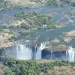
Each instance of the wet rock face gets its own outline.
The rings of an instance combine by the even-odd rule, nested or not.
[[[48,51],[47,49],[43,49],[42,52],[42,58],[44,59],[57,60],[66,60],[74,62],[75,60],[75,47],[74,49],[71,45],[66,51]]]
[[[42,52],[42,58],[44,58],[48,59],[49,57],[50,54],[51,56],[51,52],[45,49],[43,49]]]
[[[45,49],[43,49],[42,52],[42,58],[45,59],[58,60],[66,60],[67,58],[66,51],[49,51]]]

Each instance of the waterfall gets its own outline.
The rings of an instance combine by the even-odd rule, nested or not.
[[[45,43],[41,43],[40,48],[42,51],[45,47],[46,49],[46,44]]]
[[[52,55],[53,51],[51,51],[51,61],[52,59]]]
[[[68,59],[68,51],[66,51],[66,62]]]
[[[28,60],[32,59],[32,50],[24,45],[17,45],[17,50],[16,48],[17,52],[16,54],[17,58],[17,59],[24,60]]]
[[[33,59],[37,60],[41,59],[41,49],[37,48],[37,46],[33,47],[28,46],[24,45],[17,45],[15,50],[16,52],[16,58],[20,60],[29,60]]]
[[[37,52],[36,50],[36,60],[42,59],[41,58],[41,49],[38,48]]]
[[[72,46],[68,48],[70,49],[67,51],[68,59],[70,61],[74,61],[75,54],[74,56],[75,52],[73,47],[72,49]]]
[[[17,45],[6,48],[6,52],[4,52],[4,53],[6,57],[10,57],[21,60],[29,60],[33,59],[37,60],[41,59],[41,49],[34,45],[35,46],[33,46],[29,44],[25,45],[27,44],[15,44]]]

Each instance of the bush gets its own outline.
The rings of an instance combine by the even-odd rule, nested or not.
[[[36,12],[28,13],[20,12],[22,13],[16,13],[14,16],[17,18],[15,19],[21,20],[25,20],[26,22],[27,23],[23,23],[22,22],[21,27],[27,29],[32,29],[37,28],[35,29],[40,28],[44,27],[43,26],[43,25],[47,25],[49,30],[50,27],[50,29],[55,28],[54,21],[53,23],[54,19],[53,16],[52,16],[45,14],[46,15],[37,14]]]
[[[47,6],[60,6],[60,0],[48,0],[47,2]]]
[[[9,39],[10,41],[15,40],[17,39],[17,35],[13,34]]]
[[[63,61],[59,61],[44,63],[38,63],[34,61],[29,60],[31,61],[17,60],[9,58],[7,58],[5,59],[3,64],[8,67],[5,68],[6,75],[40,75],[41,72],[45,72],[45,73],[49,70],[53,68],[55,66],[74,66],[75,64],[74,62]]]

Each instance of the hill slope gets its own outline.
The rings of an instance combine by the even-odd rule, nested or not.
[[[67,66],[60,66],[62,67],[55,66],[54,68],[46,73],[41,73],[41,75],[75,75],[75,67],[69,66],[65,67]]]

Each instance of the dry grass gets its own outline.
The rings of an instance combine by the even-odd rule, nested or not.
[[[65,32],[64,31],[63,36],[64,41],[68,43],[72,41],[73,37],[75,37],[75,30],[73,30],[69,32]]]
[[[25,6],[25,4],[29,4],[34,5],[37,3],[33,2],[29,1],[31,0],[8,0],[10,3],[14,5],[14,4],[18,5],[22,5]]]
[[[46,73],[42,73],[39,75],[75,75],[75,67],[69,66],[63,66],[59,67],[55,66],[54,68]]]
[[[8,47],[12,45],[13,45],[13,43],[9,41],[9,38],[13,35],[11,34],[6,30],[7,31],[0,32],[0,48]]]
[[[55,62],[55,60],[51,60],[43,59],[41,60],[36,60],[36,63],[44,63]]]

